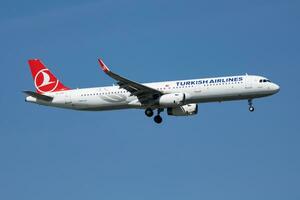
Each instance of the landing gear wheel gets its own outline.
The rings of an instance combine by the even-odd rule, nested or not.
[[[153,110],[151,108],[147,108],[145,111],[145,115],[148,117],[152,117],[154,114]]]
[[[250,106],[249,109],[250,112],[254,112],[255,108],[252,106]]]
[[[162,123],[163,120],[161,116],[159,115],[158,115],[154,117],[154,121],[158,124]]]
[[[249,107],[249,111],[252,112],[255,110],[253,106],[253,102],[252,99],[249,99],[248,102]]]

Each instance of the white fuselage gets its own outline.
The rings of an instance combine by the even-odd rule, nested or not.
[[[251,99],[263,97],[277,93],[279,90],[279,86],[270,82],[260,82],[260,80],[267,80],[266,78],[259,76],[246,75],[244,76],[235,76],[186,80],[151,83],[142,84],[160,91],[165,94],[176,93],[185,93],[185,104],[212,102],[218,102],[234,100]],[[148,106],[141,104],[137,97],[132,95],[124,89],[122,89],[118,86],[113,86],[109,87],[102,87],[82,89],[78,89],[58,92],[46,93],[44,94],[53,97],[53,102],[42,101],[30,96],[26,98],[26,101],[43,105],[78,110],[85,110],[94,111],[137,108],[145,109]],[[158,105],[152,105],[152,109],[161,108],[165,108],[167,107]]]

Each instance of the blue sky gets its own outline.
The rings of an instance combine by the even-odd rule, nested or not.
[[[237,200],[270,199],[275,200],[284,199],[295,200],[300,198],[299,186],[300,174],[299,98],[300,28],[300,2],[291,0],[283,1],[232,0],[226,1],[71,1],[12,1],[1,1],[0,14],[0,64],[2,71],[1,83],[0,158],[0,199],[12,200],[21,199],[73,199],[138,199],[181,199],[224,199]],[[33,83],[27,64],[28,58],[39,58],[68,86],[73,88],[109,85],[115,83],[100,71],[97,64],[97,57],[102,57],[113,70],[131,79],[142,82],[242,74],[246,73],[266,76],[281,86],[280,93],[272,97],[253,101],[257,112],[249,113],[246,101],[222,103],[200,104],[199,116],[187,118],[164,117],[164,124],[159,126],[145,116],[142,110],[134,110],[90,113],[55,109],[25,103],[21,90],[33,89]]]

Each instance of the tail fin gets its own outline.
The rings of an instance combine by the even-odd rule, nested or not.
[[[37,93],[42,94],[48,92],[55,92],[60,91],[69,90],[69,88],[63,85],[51,72],[41,61],[37,59],[33,59],[28,61],[32,75]]]

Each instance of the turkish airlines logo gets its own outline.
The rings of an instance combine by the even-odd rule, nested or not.
[[[53,91],[57,88],[59,81],[52,75],[48,69],[42,69],[36,74],[34,82],[37,90],[42,93],[48,92],[52,92]]]

